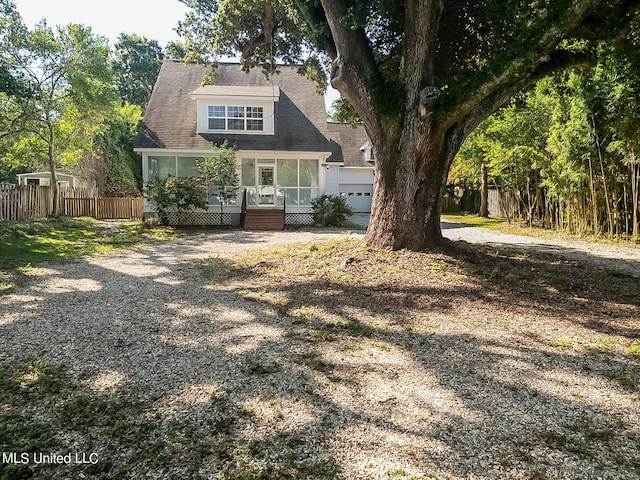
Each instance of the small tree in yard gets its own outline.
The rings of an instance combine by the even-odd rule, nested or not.
[[[7,67],[10,73],[25,81],[29,92],[29,122],[24,128],[24,133],[29,135],[25,141],[30,142],[31,149],[37,149],[43,156],[51,173],[51,183],[53,195],[53,214],[60,214],[56,168],[61,164],[77,161],[78,152],[83,153],[90,149],[91,140],[101,128],[102,124],[113,109],[116,98],[112,89],[111,74],[108,64],[109,48],[107,39],[93,34],[90,28],[74,24],[54,29],[48,27],[45,21],[41,21],[30,32],[17,16],[10,25],[6,22],[6,18],[0,17],[0,64]]]
[[[315,224],[322,227],[333,226],[339,227],[343,226],[349,216],[353,214],[352,208],[347,203],[344,197],[337,195],[322,195],[312,200],[311,202],[314,220]]]
[[[236,169],[236,153],[235,149],[228,146],[228,142],[225,141],[221,147],[216,147],[218,155],[214,157],[208,157],[198,162],[197,168],[208,189],[208,194],[217,198],[220,205],[221,215],[223,212],[223,204],[228,203],[236,197],[239,182],[239,178]]]
[[[154,177],[147,185],[145,191],[145,195],[150,202],[155,205],[157,213],[163,223],[168,223],[168,212],[174,210],[181,214],[191,212],[196,209],[203,209],[207,208],[207,192],[200,178],[182,178],[172,177],[166,178]]]

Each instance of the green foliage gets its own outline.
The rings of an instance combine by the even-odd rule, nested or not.
[[[169,59],[180,60],[186,62],[189,60],[189,53],[185,44],[181,42],[176,41],[172,41],[167,44],[164,54],[164,57]]]
[[[640,85],[640,61],[632,32],[628,37],[598,45],[599,63],[590,72],[568,71],[541,80],[530,92],[519,95],[506,107],[485,121],[464,143],[451,170],[449,180],[464,183],[460,179],[477,182],[481,163],[487,163],[493,182],[516,193],[527,204],[534,207],[530,214],[536,217],[539,224],[555,228],[566,228],[573,231],[630,235],[638,231],[638,201],[634,194],[638,189],[638,160],[640,156],[640,144],[637,133],[640,126],[640,104],[636,93]]]
[[[339,195],[327,195],[325,194],[313,199],[311,203],[313,213],[314,223],[319,226],[325,227],[330,226],[339,227],[343,226],[349,216],[353,214],[352,208],[347,203],[345,198]]]
[[[331,119],[336,122],[341,123],[349,123],[352,127],[356,128],[357,125],[363,123],[359,115],[350,103],[344,97],[340,97],[333,102]]]
[[[324,94],[328,86],[326,71],[326,63],[315,57],[309,57],[298,69],[298,73],[303,76],[316,83],[317,87],[316,89],[317,93]]]
[[[0,93],[5,93],[10,96],[14,97],[25,98],[29,96],[30,94],[29,84],[24,77],[16,77],[2,61],[0,64]]]
[[[199,161],[197,165],[198,171],[208,190],[208,194],[216,198],[221,207],[236,198],[239,182],[239,177],[236,170],[236,150],[228,145],[226,140],[221,147],[216,147],[216,156],[210,157],[206,157]]]
[[[30,32],[19,22],[10,32],[0,36],[0,59],[12,72],[28,81],[30,92],[29,101],[21,110],[24,120],[18,139],[11,147],[13,157],[20,157],[36,153],[39,163],[45,163],[53,174],[60,165],[74,166],[82,156],[93,154],[93,138],[103,128],[102,123],[111,111],[116,100],[112,87],[111,74],[108,63],[109,46],[106,38],[95,36],[89,28],[74,24],[52,30],[43,20]],[[54,213],[58,206],[54,200]],[[54,182],[54,191],[58,188]]]
[[[247,69],[261,65],[265,72],[271,72],[276,58],[287,64],[305,63],[311,57],[315,57],[315,50],[309,40],[312,34],[298,7],[307,2],[294,2],[289,0],[268,2],[273,9],[272,15],[267,12],[265,1],[257,0],[234,1],[230,0],[179,0],[191,9],[184,20],[179,23],[177,31],[185,41],[191,60],[211,60],[212,56],[236,56],[240,51],[242,67]]]
[[[449,177],[451,181],[463,179],[475,185],[480,184],[480,168],[483,163],[488,165],[490,175],[496,183],[503,187],[514,188],[523,188],[530,171],[547,156],[547,140],[552,107],[545,91],[552,79],[546,79],[538,84],[531,92],[516,96],[511,103],[481,124],[468,138],[459,151]]]
[[[14,174],[37,170],[40,164],[41,157],[32,154],[37,152],[37,147],[25,150],[28,155],[17,155],[16,143],[25,141],[25,131],[30,123],[30,100],[8,95],[0,92],[0,133],[0,182],[16,183],[16,178]]]
[[[155,205],[156,211],[162,220],[166,223],[168,211],[176,211],[180,213],[190,212],[196,209],[206,209],[208,196],[206,187],[203,183],[201,178],[188,177],[188,178],[171,177],[165,178],[155,177],[148,182],[145,189],[145,195],[150,202]]]
[[[103,162],[106,180],[103,190],[106,195],[120,197],[139,196],[142,189],[142,175],[140,157],[132,150],[135,140],[139,123],[142,118],[141,108],[137,105],[126,104],[118,108],[116,114],[107,124],[105,131],[99,134],[96,139],[96,148]]]
[[[114,79],[120,96],[123,101],[145,108],[149,99],[163,60],[164,54],[158,42],[133,34],[123,34],[118,37],[118,41],[115,45],[114,55],[111,64],[114,74]]]

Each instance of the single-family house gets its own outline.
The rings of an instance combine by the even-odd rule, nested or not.
[[[201,85],[206,66],[164,60],[133,149],[142,155],[143,178],[145,182],[156,176],[191,176],[197,174],[197,162],[204,157],[215,156],[214,145],[222,145],[225,141],[236,150],[237,173],[240,182],[237,197],[224,206],[225,221],[222,217],[215,197],[211,197],[209,209],[192,215],[192,222],[200,224],[240,224],[282,229],[282,224],[312,224],[311,200],[322,194],[343,194],[356,211],[370,211],[374,171],[370,153],[367,162],[367,139],[363,128],[328,122],[323,97],[316,90],[316,84],[298,73],[296,66],[277,66],[277,72],[268,81],[259,69],[243,72],[238,64],[220,63],[211,84]],[[153,211],[153,205],[145,205],[146,216]]]

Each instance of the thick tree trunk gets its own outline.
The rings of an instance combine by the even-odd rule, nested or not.
[[[389,184],[383,180],[381,175],[376,176],[371,220],[366,236],[366,240],[369,245],[383,247],[390,246],[394,249],[407,249],[419,251],[441,244],[442,238],[440,223],[440,206],[441,188],[434,169],[432,174],[421,182],[413,183],[398,181]]]
[[[382,144],[372,137],[374,148],[378,147],[376,155],[377,162],[371,220],[366,236],[367,244],[374,246],[421,251],[440,245],[443,239],[440,225],[441,201],[446,179],[453,157],[459,148],[462,139],[438,130],[435,122],[428,118],[414,118],[413,128],[405,129],[400,140],[391,142],[388,139]],[[400,145],[399,151],[389,148],[389,145]]]

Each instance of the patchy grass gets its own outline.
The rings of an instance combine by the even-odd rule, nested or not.
[[[274,306],[273,298],[278,298],[277,312],[292,318],[286,339],[308,345],[297,352],[294,361],[344,389],[353,380],[339,359],[370,359],[373,365],[363,372],[378,372],[375,360],[403,351],[427,364],[443,350],[454,357],[451,376],[443,375],[447,382],[478,411],[495,423],[496,413],[477,405],[490,398],[498,405],[512,394],[509,405],[528,404],[525,408],[534,411],[551,401],[561,413],[553,414],[565,422],[549,428],[557,419],[549,417],[527,425],[527,440],[505,433],[510,424],[526,424],[519,412],[512,412],[499,435],[505,440],[484,448],[502,452],[498,455],[501,473],[494,472],[486,478],[512,478],[518,472],[528,472],[524,478],[570,478],[572,473],[539,473],[547,470],[529,452],[536,451],[537,458],[560,455],[601,468],[619,468],[620,478],[640,472],[639,436],[620,420],[628,407],[632,423],[640,399],[637,380],[640,376],[638,337],[640,333],[640,286],[635,278],[532,251],[471,245],[451,245],[446,251],[422,253],[371,248],[354,238],[294,245],[243,254],[234,260],[210,259],[199,265],[208,280],[243,292],[244,298]],[[387,478],[423,478],[401,464],[385,469]],[[617,411],[602,415],[587,405],[600,405],[606,410],[611,407],[609,395],[623,398]],[[562,376],[549,391],[526,379]],[[606,452],[609,467],[599,466],[601,452]],[[387,385],[395,385],[397,376],[388,373]],[[581,377],[584,382],[577,388],[570,379]],[[422,471],[436,471],[428,461]],[[410,466],[414,461],[408,453],[403,458]],[[510,362],[519,366],[509,374]],[[488,381],[493,386],[477,387]],[[572,400],[557,400],[566,395]]]
[[[62,217],[60,218],[21,222],[0,222],[0,293],[9,291],[23,283],[31,268],[42,263],[53,263],[95,253],[104,253],[175,238],[176,230],[161,227],[145,228],[141,222],[102,223],[90,218],[74,218]]]
[[[504,231],[508,229],[510,225],[506,219],[480,217],[476,215],[467,213],[448,213],[442,215],[442,220],[459,223],[471,226],[475,226],[497,230]]]
[[[15,363],[2,365],[0,369],[0,385],[2,392],[0,403],[0,451],[7,455],[15,453],[20,460],[24,454],[31,460],[27,463],[0,462],[0,480],[10,480],[27,478],[46,479],[87,478],[102,479],[146,478],[146,471],[163,472],[158,478],[175,479],[211,479],[200,471],[205,462],[217,461],[226,480],[265,479],[333,479],[339,469],[332,458],[312,458],[305,462],[299,460],[306,455],[299,450],[305,445],[296,434],[284,432],[261,441],[244,441],[237,438],[238,430],[253,414],[229,401],[225,389],[219,389],[212,393],[201,417],[167,417],[157,404],[139,401],[126,396],[96,394],[82,383],[82,374],[32,358]],[[71,463],[37,463],[38,455],[52,453],[71,456]],[[275,408],[273,420],[278,422],[284,414]],[[252,370],[249,375],[270,373]],[[277,407],[277,401],[269,400],[270,405]],[[76,462],[77,458],[89,460],[84,463]]]
[[[332,335],[342,332],[356,336],[369,336],[367,329],[383,325],[396,326],[406,332],[425,332],[438,327],[439,322],[430,319],[440,313],[447,313],[462,303],[467,308],[470,301],[491,299],[495,308],[518,309],[519,304],[535,305],[542,311],[567,311],[570,305],[577,320],[589,312],[604,317],[611,314],[611,305],[627,305],[629,310],[638,309],[640,288],[634,277],[595,268],[549,255],[524,250],[466,245],[451,246],[450,252],[419,253],[367,247],[360,239],[349,238],[319,243],[294,245],[250,252],[231,262],[227,259],[211,258],[199,264],[204,277],[213,283],[230,285],[243,297],[276,305],[279,313],[305,319],[336,317],[322,329],[329,328]],[[638,356],[638,343],[612,341],[607,338],[602,338],[589,347],[594,351],[622,348],[629,357]],[[576,345],[589,345],[590,339],[549,338],[548,344],[560,351]],[[639,332],[638,325],[630,324],[632,331]]]

